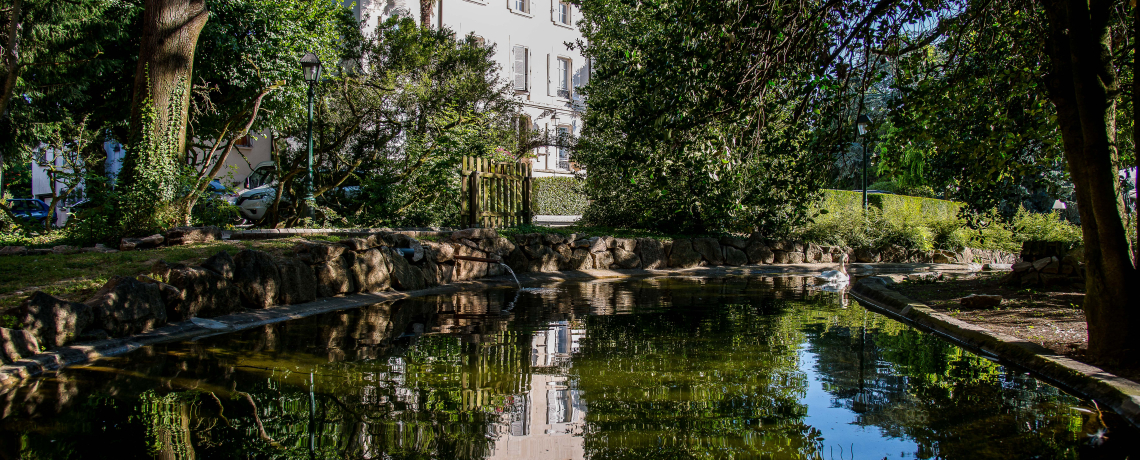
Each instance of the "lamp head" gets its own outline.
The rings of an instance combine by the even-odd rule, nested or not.
[[[856,122],[858,129],[859,135],[865,135],[869,128],[871,121],[869,117],[865,114],[860,114]]]
[[[322,65],[320,60],[315,54],[310,52],[305,54],[301,59],[301,64],[303,71],[305,81],[311,84],[319,81],[322,70]]]
[[[1058,211],[1067,209],[1067,204],[1060,200],[1055,200],[1055,201],[1052,207],[1053,210]]]

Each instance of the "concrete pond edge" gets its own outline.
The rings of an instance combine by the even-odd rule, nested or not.
[[[1113,374],[1100,368],[1059,355],[1041,345],[966,322],[936,311],[927,305],[904,296],[890,287],[895,282],[888,276],[871,276],[857,281],[850,290],[851,295],[875,310],[897,319],[944,337],[997,360],[1024,369],[1063,389],[1089,398],[1119,414],[1135,426],[1140,427],[1140,384]]]
[[[507,275],[457,282],[414,291],[388,291],[373,293],[358,293],[335,297],[320,298],[306,303],[276,306],[267,309],[251,310],[209,318],[212,327],[198,324],[192,320],[170,323],[147,332],[131,336],[69,345],[52,349],[18,361],[0,366],[0,394],[6,393],[29,378],[71,366],[87,364],[99,359],[123,355],[143,347],[159,344],[192,340],[244,330],[265,325],[337,311],[352,309],[410,298],[470,291],[475,291],[517,285],[515,280]],[[795,264],[791,265],[766,265],[742,267],[712,267],[656,269],[619,269],[524,273],[518,274],[518,282],[523,285],[556,282],[664,276],[740,276],[763,275],[808,275],[832,267],[827,264]],[[962,267],[947,264],[933,265],[919,264],[920,269],[961,269]],[[883,269],[889,271],[906,270],[910,264],[881,264]]]

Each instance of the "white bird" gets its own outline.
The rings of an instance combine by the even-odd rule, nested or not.
[[[815,277],[828,283],[846,284],[850,279],[845,267],[848,262],[848,255],[843,253],[838,270],[828,270]]]

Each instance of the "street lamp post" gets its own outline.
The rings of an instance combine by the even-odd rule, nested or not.
[[[322,65],[318,57],[312,53],[307,53],[301,58],[301,63],[305,81],[309,84],[308,93],[308,168],[305,187],[305,217],[312,217],[315,209],[313,170],[313,152],[314,148],[313,137],[314,84],[321,78]]]
[[[865,136],[871,121],[866,114],[860,114],[857,120],[858,132],[859,134],[863,152],[862,167],[862,200],[864,211],[866,212],[868,208],[867,179],[867,149]]]

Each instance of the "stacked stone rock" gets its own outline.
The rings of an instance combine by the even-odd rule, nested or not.
[[[1022,262],[1013,264],[1011,272],[1004,279],[1005,283],[1018,286],[1039,286],[1046,287],[1058,285],[1084,282],[1084,268],[1082,263],[1073,256],[1066,256],[1062,258],[1051,256],[1038,259],[1032,262]]]
[[[962,253],[905,251],[900,248],[875,251],[767,239],[760,236],[674,239],[594,237],[557,234],[524,234],[508,239],[489,229],[468,229],[453,232],[443,241],[419,241],[399,232],[383,232],[333,243],[299,241],[288,255],[277,255],[246,249],[232,256],[223,250],[195,267],[158,261],[147,276],[113,278],[85,303],[68,302],[37,291],[20,306],[5,313],[16,318],[23,330],[0,329],[1,359],[7,364],[39,349],[59,347],[78,339],[94,340],[142,333],[171,322],[220,316],[238,311],[309,302],[321,297],[392,290],[411,291],[439,285],[507,274],[501,264],[459,259],[466,256],[501,261],[516,272],[553,272],[567,270],[685,268],[758,264],[834,263],[845,253],[857,261],[969,262],[978,257],[968,249]],[[176,229],[147,243],[208,241],[219,236],[215,230]],[[1043,267],[1038,278],[1054,274]],[[399,249],[411,250],[408,258]]]

